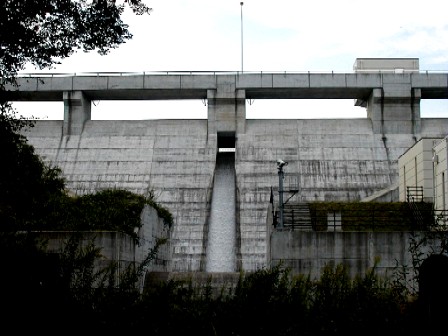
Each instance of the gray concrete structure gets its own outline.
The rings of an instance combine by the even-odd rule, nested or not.
[[[277,232],[271,236],[269,253],[270,253],[271,266],[281,263],[282,267],[290,267],[293,273],[308,275],[313,279],[319,279],[325,266],[335,266],[343,263],[347,268],[351,277],[362,275],[375,266],[377,274],[388,277],[393,277],[405,269],[408,273],[409,288],[416,285],[412,268],[413,260],[423,260],[432,253],[440,253],[443,243],[437,234],[414,233],[414,236],[408,232],[310,232],[285,231]],[[414,255],[408,251],[414,240],[421,244]]]
[[[356,72],[366,72],[389,73],[396,73],[415,72],[419,72],[419,58],[357,58],[353,66],[353,70]]]
[[[108,231],[81,232],[80,245],[85,246],[93,242],[100,250],[101,257],[96,260],[96,266],[99,270],[108,268],[111,263],[117,263],[117,272],[122,272],[129,266],[139,264],[147,258],[149,251],[155,247],[157,239],[169,238],[170,231],[168,226],[164,224],[163,218],[159,218],[156,210],[149,206],[145,206],[141,214],[141,218],[142,226],[138,229],[137,233],[139,244],[136,244],[134,238],[122,232]],[[47,242],[46,249],[47,252],[56,253],[61,253],[64,249],[68,240],[73,236],[73,232],[61,231],[43,231],[38,233],[39,237]],[[147,272],[166,272],[170,269],[171,253],[170,243],[169,240],[159,247],[157,255],[146,268]],[[145,281],[145,277],[141,277],[139,285],[142,291]],[[117,284],[119,280],[119,274],[117,273]]]
[[[167,207],[174,215],[175,223],[171,233],[172,271],[204,271],[210,203],[218,147],[235,146],[237,229],[237,270],[255,270],[268,264],[266,216],[271,187],[277,189],[276,159],[281,158],[289,163],[286,169],[285,189],[299,187],[298,198],[303,201],[358,201],[398,184],[397,158],[422,137],[445,137],[448,132],[448,119],[421,119],[420,114],[420,99],[448,98],[448,73],[320,73],[186,73],[114,75],[25,77],[19,78],[19,87],[9,87],[5,94],[9,100],[64,100],[65,115],[64,121],[40,121],[25,134],[45,161],[61,167],[67,179],[69,190],[82,194],[105,188],[123,188],[142,194],[153,191],[161,204]],[[98,99],[206,99],[208,103],[208,120],[171,120],[103,121],[90,120],[90,101]],[[306,98],[333,99],[353,99],[358,105],[367,107],[368,119],[245,120],[245,99],[302,99]]]
[[[442,215],[444,224],[447,225],[448,223],[448,136],[447,136],[435,145],[432,159],[434,170],[434,196],[435,200],[434,203],[437,210],[443,211]]]

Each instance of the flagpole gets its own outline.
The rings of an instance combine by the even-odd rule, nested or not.
[[[243,72],[243,4],[245,3],[241,2],[240,1],[241,11],[241,72]]]

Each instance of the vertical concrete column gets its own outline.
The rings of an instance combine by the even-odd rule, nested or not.
[[[82,91],[67,91],[63,93],[64,109],[64,114],[63,135],[77,135],[81,134],[84,127],[85,122],[91,119],[91,101],[85,95]]]
[[[211,90],[207,90],[207,113],[208,131],[208,135],[216,135],[217,131],[216,130],[216,102],[217,90],[213,90],[209,89]]]
[[[383,74],[382,77],[383,86],[372,91],[367,103],[367,115],[372,121],[374,133],[383,134],[412,134],[416,137],[420,132],[421,125],[420,110],[421,90],[412,88],[411,85],[410,74],[404,74],[400,76],[388,74]]]
[[[208,110],[208,131],[209,135],[220,133],[245,133],[245,127],[246,118],[245,107],[245,90],[236,90],[236,79],[234,75],[228,75],[224,76],[216,76],[216,90],[207,90]]]
[[[246,94],[245,90],[241,90],[240,89],[236,90],[236,97],[235,101],[236,107],[236,133],[239,134],[244,134],[246,130],[246,98],[245,94]]]

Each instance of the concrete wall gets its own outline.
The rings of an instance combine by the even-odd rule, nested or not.
[[[139,241],[138,245],[131,236],[124,233],[103,231],[93,232],[81,232],[81,238],[80,243],[82,247],[92,242],[100,249],[101,258],[95,262],[98,268],[106,267],[112,262],[117,262],[121,270],[134,263],[139,264],[148,256],[149,251],[155,247],[157,239],[164,238],[169,238],[170,229],[158,215],[156,210],[150,206],[145,206],[141,214],[142,225],[137,233]],[[165,244],[160,246],[157,254],[148,267],[146,272],[168,272],[171,268],[171,254],[170,241]],[[67,241],[74,233],[70,232],[58,231],[48,232],[39,233],[40,238],[47,240],[47,252],[62,252]],[[140,284],[142,289],[145,280],[143,277]]]
[[[171,267],[172,271],[199,271],[205,268],[205,238],[209,217],[211,192],[217,149],[217,135],[207,134],[207,120],[102,121],[90,121],[86,122],[81,135],[62,135],[63,121],[38,121],[35,127],[26,133],[30,142],[46,162],[61,167],[67,179],[67,187],[77,194],[83,194],[106,188],[123,188],[143,195],[152,190],[160,203],[171,211],[175,222],[170,236],[172,258]],[[266,211],[269,201],[271,185],[276,196],[278,183],[276,161],[279,157],[290,163],[285,169],[285,190],[300,188],[294,200],[313,201],[359,201],[398,182],[398,157],[414,144],[414,134],[389,134],[385,136],[374,133],[370,119],[333,120],[246,120],[246,133],[237,135],[235,161],[237,192],[238,258],[237,263],[245,270],[253,270],[267,265],[267,254]],[[448,119],[422,121],[422,136],[443,136],[448,128]]]
[[[448,137],[445,137],[434,146],[434,158],[433,162],[434,168],[434,180],[435,209],[444,211],[448,211]],[[445,225],[448,224],[448,213],[445,212]]]
[[[282,267],[290,267],[293,274],[300,274],[309,275],[313,280],[320,277],[323,269],[326,265],[333,266],[341,263],[348,266],[350,276],[362,275],[378,261],[376,270],[379,275],[393,276],[397,270],[397,266],[402,267],[410,271],[413,257],[409,250],[413,238],[410,232],[310,232],[288,231],[274,231],[270,237],[270,246],[271,266],[282,262]],[[429,255],[434,247],[434,254],[439,252],[440,241],[434,237],[421,245],[419,252],[423,253],[418,257],[422,260]],[[424,237],[424,232],[416,235],[418,241]]]
[[[67,180],[67,187],[77,195],[81,195],[108,188],[121,188],[144,195],[153,192],[157,201],[169,209],[175,219],[170,238],[173,256],[171,265],[173,269],[186,271],[202,269],[205,258],[203,242],[206,231],[205,223],[209,215],[209,207],[216,155],[216,136],[207,136],[207,120],[115,121],[90,121],[85,123],[82,135],[62,135],[63,121],[40,121],[26,134],[29,140],[35,147],[37,152],[45,161],[62,169]]]
[[[291,200],[304,202],[321,201],[359,201],[398,183],[398,157],[414,144],[413,134],[390,134],[382,136],[373,132],[371,122],[367,119],[342,120],[247,120],[246,134],[238,136],[236,154],[237,181],[240,209],[241,251],[243,258],[243,269],[259,268],[264,262],[265,240],[266,233],[264,227],[259,224],[264,223],[270,195],[270,187],[273,187],[276,200],[278,200],[278,183],[276,160],[280,158],[290,163],[285,168],[284,190],[299,189],[299,193]],[[423,128],[435,131],[423,122]],[[448,119],[439,121],[448,125]]]
[[[399,167],[399,201],[406,201],[406,197],[407,187],[422,187],[423,191],[424,201],[434,203],[434,208],[442,221],[446,224],[447,220],[448,185],[447,184],[448,167],[447,158],[447,137],[442,138],[422,138],[413,146],[400,156],[398,161]]]
[[[154,248],[158,239],[167,239],[166,243],[160,246],[159,247],[158,252],[154,259],[149,266],[147,272],[166,272],[171,270],[171,266],[172,254],[171,256],[170,228],[164,221],[164,219],[159,217],[155,209],[146,205],[141,214],[142,225],[137,233],[139,242],[135,247],[134,261],[140,262],[145,259],[148,255],[149,250]]]
[[[426,202],[434,202],[434,188],[433,155],[434,157],[433,149],[434,145],[442,139],[439,138],[422,138],[399,157],[399,200],[403,202],[407,201],[407,187],[423,187],[423,200]]]

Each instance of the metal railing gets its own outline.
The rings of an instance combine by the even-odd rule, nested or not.
[[[372,209],[367,211],[351,210],[321,210],[311,213],[311,222],[313,231],[381,231],[385,232],[390,231],[420,231],[431,230],[437,223],[434,216],[434,211],[429,207],[425,209],[418,209],[420,215],[420,219],[416,221],[413,211],[409,208],[405,208],[393,210],[378,210]]]
[[[421,186],[407,186],[406,189],[406,198],[407,202],[423,202],[424,193],[423,192],[423,187]]]
[[[413,214],[413,218],[417,227],[424,227],[424,220],[421,212],[419,208],[416,204],[416,202],[423,202],[423,187],[421,186],[408,186],[406,189],[406,199],[412,214]]]
[[[169,70],[167,71],[147,71],[125,72],[116,71],[94,72],[67,72],[69,73],[48,72],[18,73],[17,77],[51,77],[94,76],[98,77],[115,76],[159,75],[217,75],[221,74],[228,75],[240,75],[257,74],[261,75],[266,74],[266,75],[275,74],[327,74],[331,75],[336,74],[353,74],[357,75],[374,74],[396,74],[392,71],[388,70],[366,71],[362,72],[332,71],[251,71],[219,71],[197,70]],[[405,71],[406,74],[447,74],[448,70],[420,70],[414,71]]]

